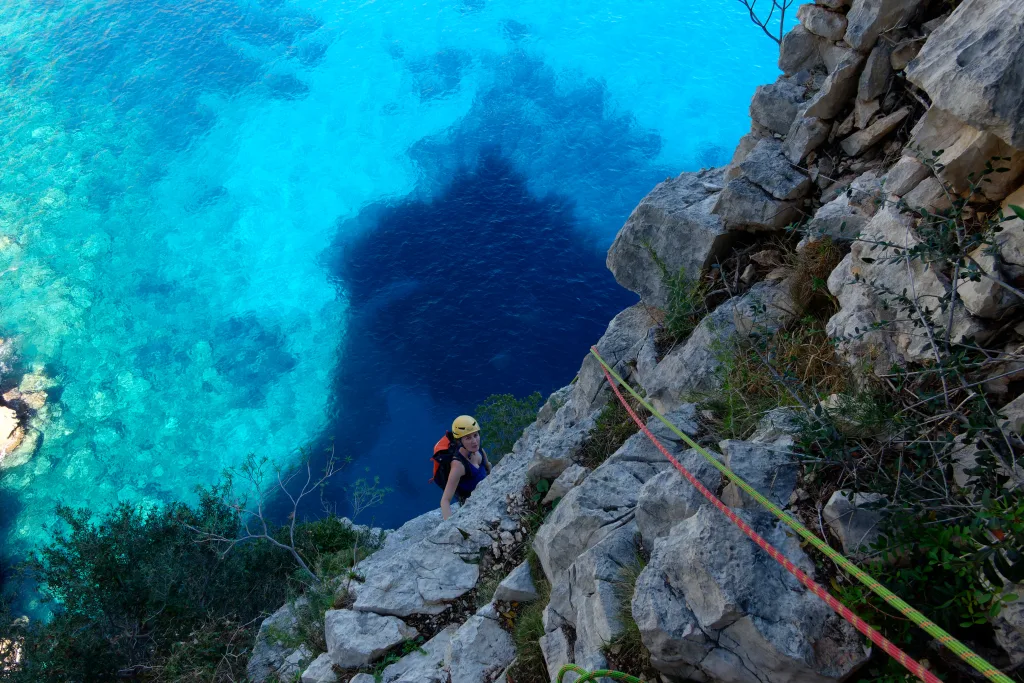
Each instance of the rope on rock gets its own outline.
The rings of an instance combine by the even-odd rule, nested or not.
[[[793,564],[748,525],[703,485],[664,448],[626,401],[618,387],[622,386],[669,429],[749,495],[838,565],[978,671],[988,679],[1002,683],[1013,681],[943,629],[901,599],[753,488],[658,412],[626,382],[614,370],[600,355],[595,345],[590,351],[601,365],[610,386],[619,400],[642,431],[686,479],[750,538],[790,572],[809,590],[822,599],[837,613],[917,677],[929,683],[939,683],[939,679],[861,619]]]
[[[566,673],[571,672],[577,673],[582,676],[577,679],[575,683],[588,683],[596,681],[600,678],[609,678],[616,681],[624,681],[627,683],[644,683],[638,678],[621,672],[609,670],[597,670],[589,672],[573,664],[566,664],[560,669],[557,679],[557,683],[563,683],[563,678]]]

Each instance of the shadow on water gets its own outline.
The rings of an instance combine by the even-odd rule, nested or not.
[[[314,465],[322,466],[324,449],[333,439],[338,453],[354,457],[354,474],[343,474],[330,483],[324,498],[338,504],[338,514],[346,514],[343,485],[366,470],[402,494],[391,496],[385,510],[377,511],[376,523],[398,524],[437,502],[438,492],[428,482],[430,449],[456,412],[471,412],[488,394],[507,393],[523,396],[535,391],[549,392],[571,379],[587,349],[602,333],[610,317],[634,301],[633,295],[619,288],[604,265],[604,257],[577,227],[571,202],[557,195],[535,198],[509,162],[493,152],[483,152],[474,167],[461,169],[435,198],[373,205],[339,227],[337,243],[324,255],[341,291],[348,297],[351,309],[334,382],[332,418],[321,443],[313,447]],[[423,416],[394,414],[416,406],[437,411],[436,423],[414,427],[406,422]],[[303,512],[313,517],[319,510],[318,500]]]

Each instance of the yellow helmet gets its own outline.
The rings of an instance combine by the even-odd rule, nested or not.
[[[480,431],[479,425],[473,417],[466,415],[461,415],[454,420],[452,426],[452,433],[456,439],[460,439],[464,437]]]

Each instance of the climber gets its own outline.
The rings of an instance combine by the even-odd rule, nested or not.
[[[440,505],[443,519],[447,519],[452,515],[451,504],[453,498],[460,504],[464,503],[480,482],[490,473],[491,469],[486,453],[481,447],[480,426],[472,416],[462,415],[454,420],[451,430],[434,447],[434,481],[444,489]]]

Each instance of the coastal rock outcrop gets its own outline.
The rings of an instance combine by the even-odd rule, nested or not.
[[[641,302],[617,314],[595,346],[608,363],[686,435],[705,441],[710,453],[777,506],[797,510],[807,495],[793,451],[808,414],[801,407],[770,410],[753,434],[737,440],[714,436],[715,414],[696,404],[723,386],[723,344],[752,344],[797,327],[814,297],[829,297],[824,331],[860,382],[908,364],[935,364],[934,336],[982,345],[995,338],[1011,357],[978,382],[999,395],[1004,436],[1019,449],[1024,396],[1008,402],[1022,376],[1015,350],[1024,344],[1014,283],[1024,276],[1024,225],[1011,207],[1024,205],[1024,38],[1024,5],[1013,0],[966,0],[946,18],[922,0],[819,0],[798,10],[799,24],[781,42],[778,80],[758,88],[751,102],[751,130],[740,141],[727,167],[683,173],[656,186],[634,209],[608,252],[607,267]],[[552,679],[566,662],[590,669],[614,664],[615,644],[632,619],[661,681],[773,683],[847,681],[872,656],[859,634],[753,543],[676,470],[643,433],[634,433],[602,462],[583,461],[590,439],[608,426],[614,403],[599,362],[586,354],[574,381],[551,395],[532,424],[464,506],[445,522],[432,511],[391,532],[382,548],[355,568],[361,578],[339,593],[352,607],[329,612],[331,653],[354,652],[342,665],[370,662],[420,628],[426,644],[382,670],[384,683],[500,681],[517,654],[506,622],[525,604],[542,613],[539,655]],[[645,425],[684,468],[804,572],[817,572],[798,539],[702,455],[653,417]],[[992,213],[1000,205],[1004,219],[993,243],[970,252],[971,267],[958,273],[943,271],[927,253],[937,241],[929,230],[934,213],[956,206]],[[876,536],[885,518],[884,499],[862,489],[852,494],[836,485],[824,491],[818,512],[835,545],[854,555]],[[287,605],[264,622],[250,666],[252,680],[261,681],[309,659],[303,681],[331,680],[316,652],[282,646],[267,634],[295,627]],[[668,336],[666,320],[678,294],[668,282],[681,274],[708,296],[683,333]],[[1005,607],[991,623],[1009,662],[1024,665],[1021,608]],[[969,486],[979,449],[965,442],[951,469],[955,486]],[[1000,171],[970,192],[991,158],[1000,157]],[[528,505],[547,505],[548,517],[525,523]],[[491,604],[471,603],[487,585],[497,587]],[[547,584],[523,562],[530,546]],[[0,412],[0,432],[15,433],[13,418]],[[636,585],[623,594],[624,577],[631,572]],[[829,257],[806,266],[817,248]],[[363,623],[351,634],[339,621]],[[786,249],[802,264],[796,266],[781,255]]]

